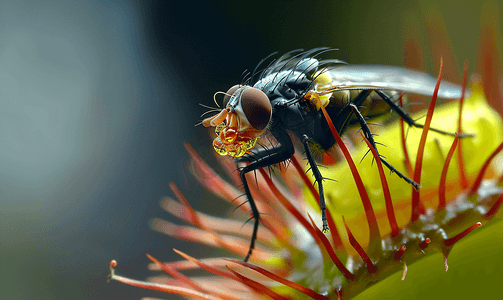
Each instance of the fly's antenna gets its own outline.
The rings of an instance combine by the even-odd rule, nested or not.
[[[216,108],[209,106],[199,103],[199,105],[205,108],[209,109],[210,110],[205,112],[199,117],[202,117],[207,114],[211,112],[217,112],[217,113],[221,111],[221,109],[217,108]]]
[[[221,111],[220,107],[219,107],[217,101],[216,103],[215,95],[219,93],[224,93],[222,92],[216,92],[214,96],[215,103],[218,107],[218,108],[213,107],[199,103],[199,105],[205,108],[210,109],[199,116],[201,117],[205,116],[205,115],[213,112],[217,114],[213,115],[215,116]],[[201,125],[204,122],[202,121],[198,123],[195,126]],[[225,92],[224,94],[226,94]]]
[[[216,95],[221,94],[231,97],[232,95],[225,92],[219,91],[217,92],[213,95],[214,104],[215,103],[219,109],[220,107],[221,106],[217,103],[216,96]]]

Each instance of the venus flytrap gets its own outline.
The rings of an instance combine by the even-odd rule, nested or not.
[[[149,278],[148,282],[129,279],[115,274],[116,261],[112,261],[110,278],[130,285],[182,295],[192,299],[422,299],[491,299],[499,290],[503,268],[503,219],[503,123],[500,116],[486,101],[485,93],[493,107],[500,107],[498,79],[502,72],[498,67],[496,35],[488,23],[483,26],[481,42],[482,79],[474,76],[459,119],[460,106],[458,101],[435,107],[430,126],[451,132],[470,133],[475,136],[460,139],[427,132],[422,163],[417,169],[417,157],[422,131],[402,126],[400,121],[370,129],[379,135],[375,140],[386,145],[377,149],[391,164],[410,177],[418,170],[421,188],[413,205],[413,188],[395,175],[379,171],[378,161],[370,153],[359,163],[369,149],[359,133],[343,136],[359,175],[354,174],[342,156],[326,169],[320,169],[324,176],[338,182],[324,181],[328,210],[327,216],[330,232],[323,234],[318,226],[321,218],[317,193],[298,153],[294,155],[288,168],[281,168],[272,175],[262,170],[257,173],[258,188],[252,175],[247,178],[262,216],[256,247],[248,263],[234,259],[207,257],[196,259],[174,248],[183,260],[163,263],[148,255],[152,262],[150,269],[167,273]],[[226,249],[231,257],[242,258],[247,254],[252,226],[241,220],[209,216],[194,209],[172,182],[171,187],[177,200],[167,198],[162,203],[164,210],[189,224],[182,227],[160,219],[152,222],[153,229],[173,237]],[[240,204],[239,178],[232,161],[221,159],[222,164],[234,182],[228,183],[207,166],[188,143],[187,149],[192,159],[191,171],[204,187],[221,199],[235,204],[248,215],[249,206]],[[186,277],[182,272],[200,268],[209,272],[207,277]],[[361,176],[362,187],[357,188],[354,176]],[[369,203],[361,204],[364,193],[368,195]],[[427,112],[419,112],[413,118],[423,117]]]
[[[163,264],[149,256],[154,263],[152,267],[169,273],[174,279],[163,277],[149,279],[156,284],[135,281],[112,274],[111,279],[150,289],[155,289],[202,299],[234,299],[270,297],[274,299],[349,299],[381,286],[381,290],[390,290],[383,284],[397,278],[411,286],[418,265],[435,257],[437,268],[448,269],[444,258],[449,257],[449,263],[461,268],[457,244],[468,245],[457,240],[482,224],[486,227],[500,217],[499,206],[503,200],[503,189],[497,186],[495,180],[483,180],[475,195],[468,195],[472,186],[464,190],[460,186],[459,163],[455,163],[458,155],[453,155],[445,178],[447,203],[444,209],[438,209],[438,194],[443,166],[454,139],[428,132],[422,169],[420,199],[424,206],[417,221],[410,224],[411,208],[411,188],[394,175],[385,172],[399,232],[393,237],[384,199],[383,182],[377,166],[370,163],[370,156],[361,163],[356,165],[376,216],[382,247],[369,252],[368,218],[359,200],[361,192],[354,187],[354,180],[344,160],[324,171],[324,176],[339,180],[327,184],[330,223],[336,224],[331,233],[323,234],[311,219],[320,218],[318,203],[312,195],[313,189],[306,176],[299,176],[301,164],[294,156],[292,165],[272,178],[264,171],[257,173],[259,189],[252,184],[260,210],[270,215],[262,216],[264,228],[259,231],[259,243],[250,263],[218,258],[196,259],[175,250],[187,260]],[[170,184],[178,200],[166,200],[163,205],[168,212],[186,221],[190,226],[178,226],[159,220],[153,222],[153,229],[169,235],[227,249],[241,258],[247,251],[247,236],[252,228],[247,224],[239,231],[242,222],[208,216],[195,211],[174,184]],[[484,101],[481,86],[472,85],[470,98],[466,98],[462,116],[463,132],[473,133],[474,137],[463,138],[461,144],[468,182],[473,184],[488,158],[499,149],[503,139],[502,120]],[[241,192],[214,173],[200,158],[191,147],[186,145],[193,159],[193,172],[202,184],[216,195],[231,203]],[[394,164],[406,170],[400,145],[400,125],[395,124],[379,129],[379,139],[388,145],[378,150]],[[459,105],[455,102],[435,110],[432,123],[435,127],[456,131]],[[406,142],[409,155],[414,165],[419,130],[409,130]],[[205,278],[191,278],[181,275],[182,270],[201,268],[214,275]],[[494,178],[501,175],[501,163],[490,162],[484,172],[484,178]],[[368,149],[368,145],[352,145],[351,158],[360,159]],[[244,204],[241,209],[248,211]],[[451,254],[456,258],[452,263]],[[311,198],[306,205],[306,198]]]

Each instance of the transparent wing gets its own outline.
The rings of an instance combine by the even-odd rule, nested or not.
[[[374,89],[393,90],[430,96],[434,95],[433,94],[437,79],[426,73],[401,67],[380,65],[343,65],[326,71],[332,78],[331,86],[325,88],[337,90],[358,89]],[[462,93],[462,86],[445,81],[441,81],[438,96],[442,98],[460,98]],[[469,91],[466,92],[468,97]]]

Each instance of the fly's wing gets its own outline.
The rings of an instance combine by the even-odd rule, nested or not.
[[[426,73],[400,67],[380,65],[346,65],[334,68],[324,72],[333,79],[329,87],[325,86],[324,89],[328,88],[329,90],[368,89],[394,90],[408,93],[412,93],[432,96],[434,91],[437,79]],[[462,92],[462,87],[458,85],[446,81],[442,81],[437,95],[442,98],[461,98]],[[467,90],[467,97],[469,93]]]

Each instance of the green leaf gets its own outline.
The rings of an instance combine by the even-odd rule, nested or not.
[[[353,299],[490,299],[494,299],[496,293],[500,293],[503,275],[503,219],[477,229],[455,245],[448,259],[449,270],[445,273],[442,254],[431,255],[409,266],[407,275],[404,281],[401,281],[401,272],[396,273],[368,289]]]

